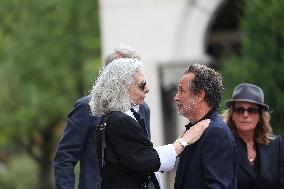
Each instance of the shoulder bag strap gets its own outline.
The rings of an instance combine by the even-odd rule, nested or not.
[[[105,163],[104,158],[104,154],[106,146],[105,137],[105,131],[109,117],[109,113],[107,114],[102,116],[99,124],[96,128],[96,141],[97,157],[99,162],[99,166],[101,175],[102,175],[102,169]]]

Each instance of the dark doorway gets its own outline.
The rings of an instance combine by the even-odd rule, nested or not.
[[[232,53],[240,54],[240,46],[241,34],[239,29],[240,21],[241,16],[242,18],[242,14],[243,0],[227,0],[219,9],[219,13],[217,10],[216,16],[212,21],[211,26],[209,26],[208,34],[207,38],[206,51],[213,59],[217,61],[222,59]]]

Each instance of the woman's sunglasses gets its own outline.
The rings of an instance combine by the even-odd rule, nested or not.
[[[250,107],[246,109],[242,107],[233,107],[233,111],[234,113],[243,114],[246,112],[249,114],[257,114],[261,111],[259,110],[261,109],[257,108]]]
[[[145,90],[146,85],[146,81],[145,80],[139,84],[139,88],[143,91]]]

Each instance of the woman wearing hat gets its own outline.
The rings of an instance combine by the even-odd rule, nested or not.
[[[262,89],[254,84],[242,83],[235,88],[231,100],[226,101],[226,105],[228,108],[224,113],[224,119],[232,131],[235,137],[237,149],[237,160],[238,164],[237,177],[237,181],[238,189],[251,189],[255,188],[268,189],[277,189],[284,188],[284,145],[281,137],[272,134],[272,129],[269,122],[270,120],[270,113],[268,112],[269,106],[264,103],[264,95]]]

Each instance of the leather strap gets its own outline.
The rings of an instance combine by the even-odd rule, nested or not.
[[[97,157],[99,162],[99,166],[101,175],[102,175],[102,169],[105,163],[104,158],[104,154],[106,146],[105,137],[105,130],[107,126],[107,124],[109,117],[109,113],[107,114],[102,116],[99,124],[96,128],[96,141],[97,153]]]

